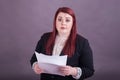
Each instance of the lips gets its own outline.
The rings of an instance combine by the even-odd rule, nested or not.
[[[65,29],[65,27],[61,27],[61,29]]]

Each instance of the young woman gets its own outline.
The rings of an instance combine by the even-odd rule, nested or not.
[[[62,7],[58,9],[55,15],[54,22],[53,30],[52,32],[44,33],[41,38],[38,42],[37,46],[35,51],[39,53],[42,53],[48,55],[55,55],[59,56],[64,55],[68,55],[67,61],[67,65],[65,66],[60,67],[59,70],[64,76],[57,75],[53,74],[48,74],[43,72],[45,71],[41,69],[40,66],[38,66],[37,60],[35,55],[34,53],[30,61],[34,71],[36,74],[40,74],[41,76],[41,80],[84,80],[84,79],[89,77],[93,75],[94,72],[93,61],[92,51],[89,44],[88,40],[82,36],[77,33],[76,28],[76,20],[75,15],[72,9],[71,9],[67,7]]]

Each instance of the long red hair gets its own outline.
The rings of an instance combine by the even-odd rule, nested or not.
[[[56,21],[57,15],[61,12],[67,13],[68,14],[72,16],[73,20],[73,25],[69,36],[62,51],[63,51],[63,53],[69,56],[72,56],[74,54],[75,48],[76,34],[77,34],[76,27],[76,20],[75,15],[72,9],[71,9],[67,7],[62,7],[58,9],[56,13],[54,18],[53,29],[52,33],[51,33],[49,38],[46,44],[46,53],[48,54],[52,54],[53,47],[55,42],[56,35],[58,34],[56,27]]]

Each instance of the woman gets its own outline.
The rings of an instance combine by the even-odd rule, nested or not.
[[[54,22],[53,32],[45,33],[38,42],[37,46],[35,51],[39,53],[42,53],[48,55],[55,55],[59,56],[64,55],[68,55],[67,61],[67,65],[65,66],[60,67],[59,70],[64,76],[57,75],[44,73],[44,69],[43,71],[38,65],[37,60],[35,55],[34,53],[30,61],[34,71],[36,74],[40,74],[41,76],[41,80],[84,80],[84,79],[89,77],[93,75],[94,72],[93,61],[92,51],[89,45],[89,44],[88,40],[81,36],[82,35],[77,34],[76,29],[76,20],[74,12],[70,8],[66,7],[62,7],[58,9],[55,15]]]

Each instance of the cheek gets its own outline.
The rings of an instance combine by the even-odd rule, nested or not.
[[[68,28],[71,29],[73,25],[71,22],[69,25],[68,23]]]
[[[73,26],[69,27],[69,31],[71,31],[72,27]]]
[[[60,25],[60,23],[58,22],[56,22],[56,27],[59,27]]]
[[[59,30],[61,26],[59,23],[56,23],[56,29]]]

